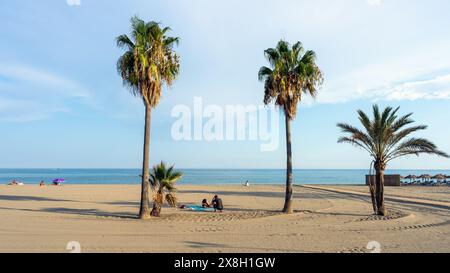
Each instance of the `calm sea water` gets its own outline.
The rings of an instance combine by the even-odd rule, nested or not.
[[[0,184],[6,184],[14,179],[27,184],[37,184],[42,180],[49,182],[56,178],[65,178],[67,184],[139,184],[140,178],[140,169],[0,169]],[[185,169],[183,178],[178,182],[181,184],[200,185],[213,184],[241,184],[248,180],[251,184],[285,184],[285,170],[257,170],[245,169],[233,170],[229,169],[225,170],[213,169]],[[294,170],[294,180],[295,184],[365,184],[365,175],[369,170]],[[443,173],[450,176],[450,170],[445,171],[439,170],[388,170],[386,174],[400,174],[404,176],[411,174],[417,175],[426,174],[434,175]]]

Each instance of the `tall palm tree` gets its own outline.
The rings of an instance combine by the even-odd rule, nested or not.
[[[283,110],[285,116],[287,152],[287,166],[285,202],[283,210],[284,213],[293,213],[292,200],[292,185],[293,181],[292,164],[291,127],[291,122],[295,117],[297,113],[297,107],[304,94],[316,97],[318,88],[322,84],[323,80],[322,73],[316,63],[316,55],[314,51],[309,50],[305,52],[304,48],[300,42],[295,43],[291,48],[288,42],[281,40],[276,47],[265,50],[265,56],[271,67],[262,66],[259,72],[259,80],[265,82],[265,90],[264,103],[267,105],[273,102]]]
[[[394,109],[390,107],[386,108],[381,112],[378,106],[374,104],[373,109],[373,119],[371,120],[362,110],[358,110],[359,120],[365,129],[361,130],[348,124],[340,123],[337,125],[343,132],[351,135],[342,137],[337,142],[352,144],[367,151],[373,159],[373,164],[375,171],[375,184],[369,178],[370,190],[375,214],[383,216],[387,214],[384,199],[384,173],[388,163],[397,158],[409,155],[431,154],[449,158],[447,154],[437,149],[436,145],[426,139],[409,137],[413,133],[427,129],[426,125],[412,126],[407,126],[415,122],[411,119],[412,113],[400,117],[397,115],[399,108]]]
[[[163,85],[170,86],[179,74],[179,58],[173,50],[173,46],[179,42],[179,38],[167,36],[167,33],[171,30],[169,27],[161,28],[160,23],[152,22],[147,23],[137,17],[131,18],[131,38],[126,35],[121,35],[116,38],[117,46],[120,48],[125,49],[125,53],[120,57],[117,63],[117,70],[123,80],[124,85],[127,86],[132,94],[142,99],[145,107],[145,128],[143,154],[141,198],[139,217],[141,219],[146,219],[150,217],[149,210],[149,161],[151,114],[151,110],[156,107],[160,99]]]
[[[152,216],[159,217],[161,212],[161,206],[165,200],[170,206],[176,207],[177,201],[175,194],[174,194],[176,190],[174,186],[177,181],[184,175],[180,172],[174,171],[174,166],[167,168],[164,162],[161,163],[153,167],[153,171],[150,175],[150,180],[149,180],[154,192],[153,201],[153,208],[151,214]]]

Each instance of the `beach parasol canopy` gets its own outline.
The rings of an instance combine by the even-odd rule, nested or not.
[[[64,183],[65,181],[66,180],[62,178],[59,178],[55,179],[51,182],[56,183]]]
[[[438,180],[445,180],[446,178],[446,176],[441,174],[439,174],[431,178]]]
[[[428,174],[424,174],[418,177],[419,178],[423,180],[429,180],[433,177],[432,176]]]
[[[418,177],[414,175],[409,175],[404,178],[406,179],[417,179]]]

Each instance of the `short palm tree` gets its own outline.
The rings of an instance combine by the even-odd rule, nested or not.
[[[117,63],[117,69],[123,80],[124,85],[128,87],[133,95],[139,97],[143,100],[145,108],[145,128],[143,154],[141,198],[139,217],[141,219],[146,219],[150,217],[149,208],[149,161],[151,114],[151,110],[157,106],[161,96],[163,84],[170,86],[179,74],[179,58],[173,50],[173,46],[178,43],[178,38],[166,36],[170,29],[169,27],[161,28],[159,23],[153,22],[147,23],[137,17],[131,18],[131,38],[126,35],[121,35],[117,37],[117,46],[121,48],[125,49],[125,53],[120,57]]]
[[[174,166],[167,168],[164,162],[161,163],[153,167],[153,171],[150,175],[150,179],[149,181],[154,191],[153,200],[154,201],[153,208],[151,215],[156,217],[160,216],[162,204],[166,201],[169,205],[175,207],[177,203],[177,200],[175,194],[176,190],[174,186],[177,181],[184,175],[180,172],[174,171]]]
[[[287,166],[285,202],[283,210],[284,213],[293,213],[292,200],[292,186],[293,180],[292,165],[291,122],[295,117],[297,113],[297,107],[304,94],[316,97],[318,88],[322,84],[323,80],[322,73],[316,63],[316,55],[314,51],[309,50],[305,52],[304,48],[300,42],[295,43],[291,48],[288,42],[282,40],[278,43],[276,48],[270,48],[265,51],[265,56],[269,63],[271,68],[264,66],[259,70],[259,80],[265,82],[265,90],[264,103],[267,105],[273,102],[283,110],[285,116],[287,152]]]
[[[412,113],[401,117],[397,115],[399,108],[395,109],[388,107],[381,112],[378,106],[374,104],[373,109],[373,117],[372,121],[362,110],[358,110],[359,119],[364,129],[362,130],[347,124],[340,123],[337,125],[343,132],[351,135],[339,138],[339,143],[348,143],[354,145],[367,151],[373,159],[373,164],[375,171],[375,184],[369,178],[373,206],[375,214],[383,216],[387,213],[384,200],[384,174],[387,164],[391,161],[400,157],[411,155],[430,154],[447,157],[447,154],[437,149],[436,145],[426,139],[409,137],[413,133],[427,129],[427,126],[422,125],[409,127],[407,126],[415,122],[411,119]]]

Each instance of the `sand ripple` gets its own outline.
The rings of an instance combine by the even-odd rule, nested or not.
[[[235,212],[223,213],[219,213],[183,212],[165,215],[164,215],[159,218],[153,218],[149,221],[168,222],[186,222],[203,223],[224,222],[237,221],[251,219],[268,217],[282,214],[278,212],[258,210],[256,211]]]

